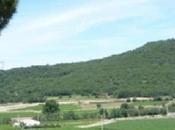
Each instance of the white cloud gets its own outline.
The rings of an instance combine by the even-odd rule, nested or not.
[[[151,4],[151,0],[97,0],[88,2],[83,5],[71,7],[66,10],[53,9],[53,13],[50,12],[45,14],[38,14],[38,17],[36,18],[29,17],[27,22],[25,19],[24,22],[13,22],[15,23],[19,23],[17,26],[13,25],[3,32],[3,36],[0,39],[0,59],[4,59],[10,61],[14,61],[13,66],[18,59],[22,59],[26,60],[24,57],[26,52],[31,52],[37,48],[44,48],[44,46],[46,50],[49,45],[54,47],[59,46],[64,48],[62,44],[63,40],[65,42],[66,40],[75,36],[95,26],[108,22],[114,21],[116,22],[130,18],[137,17],[139,21],[143,20],[143,22],[149,18],[149,20],[159,18],[161,15],[157,9],[156,6]],[[115,40],[121,39],[126,42],[124,39],[124,37],[120,38],[117,37],[117,39],[113,38],[109,40],[109,39],[102,38],[101,41],[99,39],[97,42],[94,46],[100,46],[109,47],[114,45]],[[73,50],[76,47],[66,44],[65,48],[69,48]],[[93,47],[92,43],[91,45],[80,45],[79,44],[80,48],[85,46],[85,47],[89,46]],[[136,29],[132,32],[127,31],[130,33],[136,33],[140,31]],[[37,61],[37,59],[29,59],[37,62],[36,63],[42,63]],[[23,61],[21,60],[19,64],[24,65]],[[26,63],[28,65],[30,61]],[[124,29],[120,31],[125,31]],[[20,10],[17,12],[20,13]]]

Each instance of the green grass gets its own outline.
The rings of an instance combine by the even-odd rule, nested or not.
[[[14,126],[8,125],[0,125],[0,130],[21,130],[17,128],[12,127]]]
[[[30,117],[38,115],[36,114],[38,113],[28,112],[10,112],[6,113],[0,113],[0,119],[7,118],[21,117]],[[1,130],[1,129],[0,128],[0,130]]]
[[[168,101],[137,101],[130,104],[133,104],[135,106],[140,106],[138,105],[147,106],[159,106],[166,103]]]
[[[108,125],[104,126],[104,130],[175,130],[175,119],[155,119],[153,120],[141,120],[125,121],[119,121],[116,123],[115,123]],[[93,128],[89,128],[85,129],[76,128],[77,125],[80,125],[84,123],[84,121],[75,121],[73,122],[69,122],[64,124],[62,128],[51,128],[31,129],[34,130],[100,130],[100,127]]]
[[[61,111],[72,111],[81,109],[82,108],[78,105],[74,104],[62,104],[59,106]],[[18,111],[25,111],[29,110],[42,111],[42,109],[43,105],[41,103],[40,105],[29,107],[21,109],[15,109]]]
[[[73,111],[80,110],[82,108],[78,105],[74,104],[67,104],[63,105],[60,105],[60,110],[64,112],[65,111]]]
[[[175,119],[171,118],[167,119],[153,119],[147,120],[149,119],[141,120],[123,121],[119,121],[115,123],[108,125],[104,126],[104,130],[175,130]],[[83,125],[90,124],[96,122],[96,120],[79,120],[77,121],[66,121],[60,122],[62,126],[61,128],[49,128],[31,129],[28,130],[100,130],[100,127],[91,128],[83,129],[77,128],[78,125]],[[20,130],[9,125],[0,125],[0,130]]]
[[[109,130],[175,130],[175,119],[155,119],[153,120],[141,120],[125,121],[121,121],[107,126],[105,127]]]
[[[83,129],[77,128],[77,126],[82,125],[86,125],[91,124],[97,121],[98,120],[77,120],[75,121],[62,121],[60,122],[62,126],[61,128],[47,128],[33,129],[28,129],[31,130],[99,130],[97,128]]]

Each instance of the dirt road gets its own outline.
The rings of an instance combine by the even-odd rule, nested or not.
[[[36,106],[40,104],[41,103],[34,103],[30,104],[26,103],[27,104],[21,103],[16,103],[12,104],[6,104],[0,105],[0,112],[3,113],[1,112],[6,112],[19,109],[23,109],[24,108]]]

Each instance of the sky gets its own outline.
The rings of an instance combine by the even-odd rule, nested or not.
[[[9,23],[8,27],[1,32],[0,39],[0,61],[4,63],[3,69],[8,69],[18,67],[24,67],[34,65],[41,65],[61,63],[67,63],[91,60],[106,57],[115,54],[119,54],[126,51],[135,49],[143,45],[147,42],[172,38],[175,36],[175,12],[174,8],[175,2],[174,0],[100,0],[20,0],[18,6],[17,12]]]

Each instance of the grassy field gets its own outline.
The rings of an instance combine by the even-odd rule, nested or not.
[[[166,101],[138,101],[130,103],[133,104],[135,106],[140,106],[138,105],[145,106],[159,106],[164,104],[168,102]]]
[[[12,127],[11,125],[0,125],[0,130],[20,130],[20,129]]]
[[[142,120],[124,121],[119,121],[116,123],[115,123],[108,125],[104,126],[104,130],[175,130],[175,119],[153,119],[149,120],[145,119],[147,120]],[[68,122],[62,123],[64,125],[60,128],[49,128],[31,129],[28,130],[100,130],[100,127],[90,128],[80,129],[82,128],[78,128],[75,126],[79,125],[92,123],[92,121],[72,121]],[[15,130],[17,129],[3,129],[6,130]],[[11,128],[7,126],[6,126],[7,128]],[[5,126],[3,127],[5,128]]]
[[[104,130],[175,130],[175,119],[155,119],[153,120],[143,120],[123,121],[119,121],[116,123],[106,125]],[[22,130],[17,128],[13,128],[10,124],[2,124],[2,120],[5,119],[16,117],[32,117],[40,114],[36,112],[41,112],[42,110],[43,105],[39,105],[37,106],[29,107],[8,112],[2,113],[0,113],[0,130]],[[60,110],[63,114],[69,111],[74,111],[77,115],[81,117],[81,115],[88,113],[90,113],[95,115],[97,112],[97,108],[96,103],[92,103],[88,104],[84,103],[79,103],[81,104],[60,104]],[[63,120],[58,123],[60,123],[62,127],[60,128],[49,128],[31,129],[27,129],[29,130],[84,130],[79,128],[77,126],[81,125],[92,124],[96,122],[98,120],[96,116],[92,119],[80,120]],[[140,106],[138,105],[147,106],[159,106],[166,102],[167,101],[138,101],[134,102],[129,102],[135,106]],[[108,111],[112,108],[118,107],[121,102],[120,103],[116,102],[105,102],[101,104],[105,109],[106,107]],[[100,127],[94,127],[96,128],[91,128],[83,129],[86,130],[100,130]]]
[[[106,126],[107,130],[175,130],[175,119],[156,119],[154,120],[141,120],[125,121],[121,121],[117,123]]]
[[[175,119],[156,119],[154,120],[142,120],[124,121],[119,121],[119,122],[104,126],[104,130],[175,130]],[[100,127],[90,128],[83,129],[77,128],[75,127],[78,125],[84,124],[87,123],[92,123],[92,121],[69,121],[71,122],[63,123],[63,126],[60,128],[49,128],[31,129],[28,130],[100,130]],[[11,127],[10,125],[0,125],[0,130],[19,130],[19,129]]]
[[[10,112],[6,113],[0,113],[0,119],[7,118],[20,117],[30,117],[38,115],[36,114],[38,113],[30,112]],[[1,129],[0,128],[0,130],[1,130]]]
[[[73,104],[63,104],[59,105],[61,111],[72,111],[77,110],[81,108],[79,105]],[[41,111],[43,106],[41,103],[40,105],[29,107],[21,109],[17,109],[15,110],[22,111],[32,110],[37,111]]]

